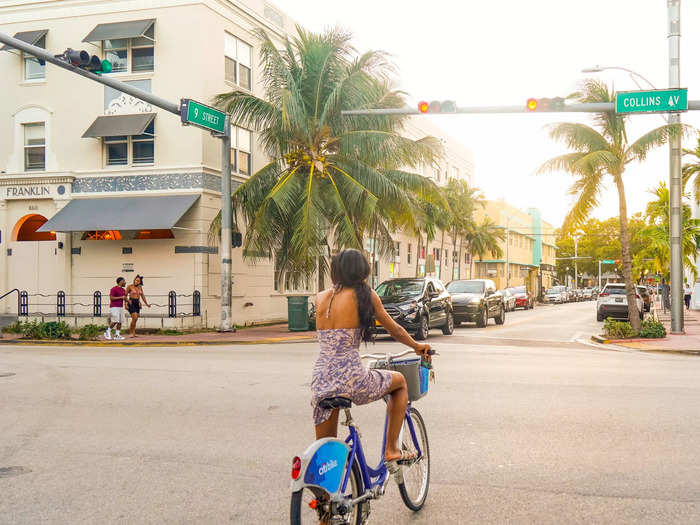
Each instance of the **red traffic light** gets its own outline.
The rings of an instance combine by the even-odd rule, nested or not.
[[[534,112],[561,111],[565,111],[565,99],[561,97],[555,97],[553,98],[529,98],[526,102],[526,110]]]
[[[423,101],[419,102],[418,107],[418,111],[421,113],[439,114],[452,113],[457,113],[457,106],[455,101],[451,100],[447,100],[443,101],[434,100],[430,102]]]
[[[526,103],[526,108],[530,111],[534,111],[537,109],[538,103],[537,99],[533,98],[529,98]]]

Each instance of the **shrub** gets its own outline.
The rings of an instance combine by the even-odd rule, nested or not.
[[[40,323],[42,335],[41,339],[70,339],[71,335],[71,328],[63,321],[59,322],[51,321],[52,322]]]
[[[64,322],[47,322],[32,321],[21,324],[21,333],[23,333],[24,337],[30,339],[70,339],[71,331],[69,326]]]
[[[17,334],[21,334],[23,333],[23,329],[22,322],[18,320],[18,321],[15,322],[9,325],[2,328],[2,332],[5,333]]]
[[[106,328],[103,326],[92,324],[88,324],[79,328],[78,332],[80,340],[96,340],[99,336]]]
[[[640,329],[639,336],[643,338],[662,338],[666,337],[666,329],[662,323],[653,319],[648,319],[643,321]]]
[[[628,321],[617,321],[609,318],[605,320],[604,328],[604,332],[607,337],[615,339],[620,339],[635,337],[637,334]]]

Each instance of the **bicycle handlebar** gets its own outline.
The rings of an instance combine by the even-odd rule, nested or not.
[[[364,354],[360,355],[360,359],[385,359],[390,360],[402,357],[416,352],[413,350],[407,350],[396,354],[384,353],[386,354]],[[435,350],[431,349],[428,351],[428,355],[439,355]]]

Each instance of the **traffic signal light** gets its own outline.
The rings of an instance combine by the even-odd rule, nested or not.
[[[232,247],[236,248],[237,247],[241,247],[242,245],[242,234],[239,232],[232,232]]]
[[[533,112],[540,112],[563,111],[565,107],[565,99],[561,97],[557,97],[553,98],[529,98],[526,103],[527,110]]]
[[[440,114],[455,113],[457,112],[457,106],[455,101],[451,100],[439,101],[435,100],[428,103],[427,101],[423,101],[419,102],[418,107],[418,111],[421,113]]]
[[[112,64],[107,60],[102,60],[98,55],[90,55],[86,50],[75,50],[68,48],[63,54],[57,57],[69,62],[74,66],[97,74],[108,73],[112,72]]]

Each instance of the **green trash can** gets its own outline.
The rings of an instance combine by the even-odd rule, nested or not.
[[[305,331],[309,330],[308,307],[308,296],[288,296],[288,327],[289,331]]]

